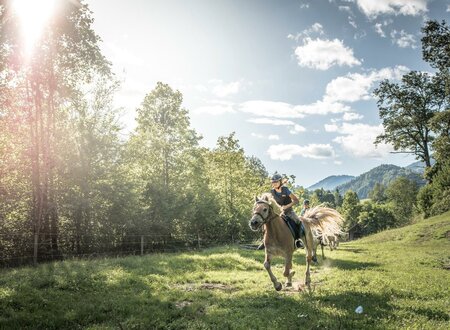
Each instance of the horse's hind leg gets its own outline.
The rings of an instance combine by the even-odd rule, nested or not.
[[[270,261],[270,257],[266,252],[265,263],[264,261],[264,266],[268,273],[273,284],[275,289],[279,292],[282,288],[282,284],[281,283],[277,281],[277,279],[273,273],[271,269]]]
[[[306,246],[305,245],[306,259],[306,266],[305,281],[305,285],[309,287],[311,282],[310,275],[310,268],[312,260],[313,252],[313,236],[311,230],[306,226],[305,226]]]
[[[287,279],[285,283],[286,287],[291,287],[292,285],[292,278],[295,274],[295,271],[292,270],[292,253],[290,256],[286,257],[285,262],[285,268],[284,275]]]

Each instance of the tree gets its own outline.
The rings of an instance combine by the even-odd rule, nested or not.
[[[392,144],[395,150],[414,154],[425,163],[427,167],[431,167],[430,143],[432,142],[433,138],[430,122],[434,115],[442,110],[445,103],[445,96],[442,82],[426,73],[413,71],[402,76],[402,84],[391,83],[387,80],[382,81],[374,93],[378,99],[377,103],[385,132],[377,137],[374,143],[378,144],[384,142]]]
[[[64,124],[61,119],[71,96],[76,93],[96,75],[111,75],[109,64],[102,55],[98,46],[99,38],[91,27],[93,20],[87,5],[68,1],[62,1],[57,4],[54,16],[50,19],[32,53],[26,53],[22,47],[23,43],[18,39],[19,20],[10,6],[0,6],[2,39],[0,45],[1,79],[14,86],[15,98],[11,98],[13,112],[7,113],[26,117],[26,122],[15,122],[28,130],[28,139],[25,143],[27,170],[26,174],[31,184],[29,210],[33,233],[38,236],[41,258],[58,256],[60,254],[58,244],[59,226],[60,222],[58,205],[61,191],[56,188],[60,179],[58,175],[59,165],[57,152],[60,142],[56,137],[57,132]],[[0,97],[2,104],[4,99]]]
[[[426,25],[422,28],[422,32],[424,35],[421,40],[422,44],[422,49],[423,59],[427,62],[434,68],[441,70],[448,70],[450,67],[450,28],[446,24],[445,19],[440,23],[434,20],[426,21]]]
[[[184,189],[188,184],[200,137],[196,133],[190,126],[188,111],[181,106],[183,98],[181,93],[172,89],[169,85],[158,82],[154,90],[145,96],[142,106],[137,110],[137,128],[130,141],[128,147],[129,160],[132,164],[130,170],[137,174],[139,188],[145,201],[143,205],[143,214],[154,231],[161,234],[169,234],[172,230],[173,219],[185,216],[180,214],[180,210],[184,210]]]
[[[416,206],[416,201],[418,190],[417,184],[413,181],[411,181],[404,177],[400,177],[395,180],[386,188],[386,192],[387,202],[390,206],[394,214],[396,221],[397,226],[401,226],[410,222],[413,214],[414,209]]]
[[[386,187],[382,184],[378,182],[377,182],[372,190],[369,192],[368,197],[373,201],[378,204],[382,203],[386,200],[385,191]]]
[[[385,205],[381,205],[370,201],[366,201],[361,204],[361,210],[358,216],[358,224],[361,226],[362,234],[369,235],[395,226],[395,218],[392,210]]]
[[[361,207],[360,206],[359,199],[356,193],[350,190],[345,193],[342,206],[340,210],[344,218],[344,228],[347,230],[351,228],[357,224],[360,211]]]

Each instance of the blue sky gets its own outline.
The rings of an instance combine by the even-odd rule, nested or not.
[[[203,136],[201,145],[213,148],[218,137],[235,132],[246,154],[259,157],[270,173],[275,171],[296,175],[296,184],[308,186],[330,175],[358,175],[376,166],[387,163],[405,166],[416,160],[410,155],[389,153],[393,149],[388,145],[373,146],[373,139],[383,131],[372,92],[382,79],[396,80],[410,70],[433,71],[421,58],[420,30],[426,19],[450,20],[450,1],[446,0],[272,0],[134,0],[130,1],[108,0],[88,0],[95,19],[94,28],[103,40],[101,47],[122,82],[122,88],[116,99],[116,105],[124,108],[124,124],[130,131],[134,126],[135,110],[159,80],[183,92],[185,108],[189,110],[192,127]]]

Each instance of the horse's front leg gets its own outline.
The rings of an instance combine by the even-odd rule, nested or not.
[[[295,271],[292,270],[292,260],[293,254],[291,253],[287,255],[285,259],[285,266],[284,275],[287,279],[285,283],[286,287],[291,287],[292,285],[292,278],[295,274]]]
[[[282,284],[281,283],[277,281],[277,279],[273,273],[271,269],[271,265],[270,264],[271,258],[269,254],[267,253],[267,249],[265,259],[264,266],[268,273],[273,284],[275,289],[279,292],[282,288]]]

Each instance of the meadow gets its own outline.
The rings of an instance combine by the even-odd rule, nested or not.
[[[443,215],[420,221],[407,227],[385,231],[359,240],[341,244],[337,251],[325,250],[325,261],[319,256],[319,264],[312,268],[312,287],[310,291],[298,284],[304,281],[305,261],[303,250],[297,251],[294,258],[295,282],[293,288],[275,291],[262,264],[265,252],[245,249],[238,246],[226,246],[198,251],[117,258],[65,261],[0,271],[0,329],[406,329],[450,329],[450,212]],[[283,267],[280,259],[275,261],[274,272],[281,278]],[[359,305],[363,307],[363,313],[354,312]]]

